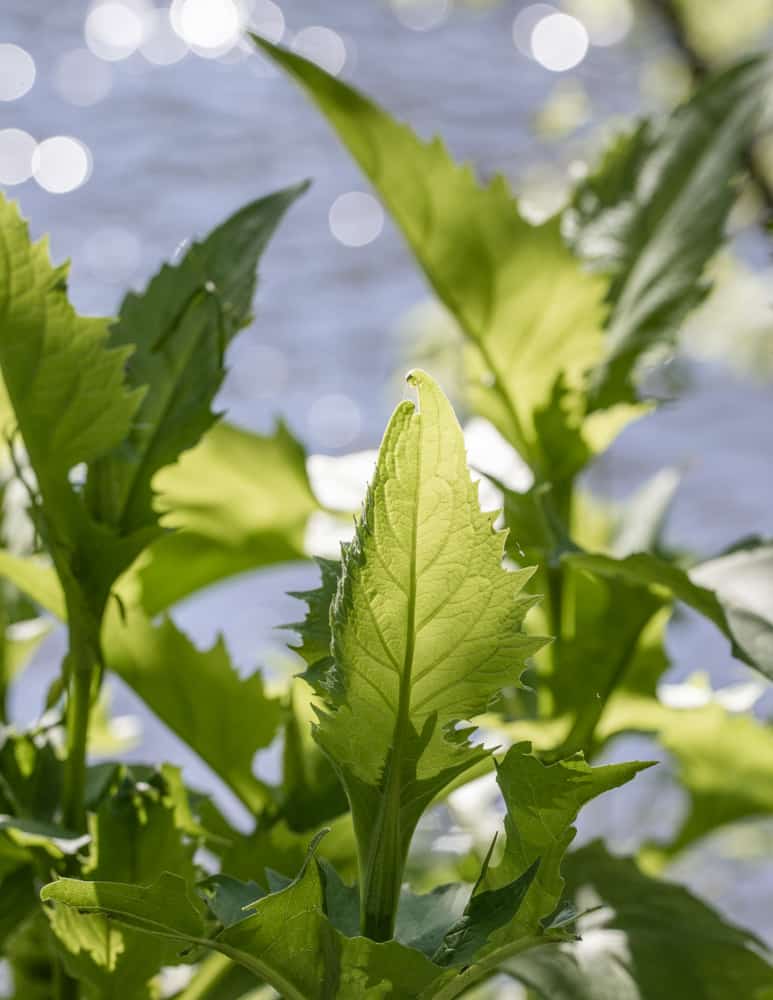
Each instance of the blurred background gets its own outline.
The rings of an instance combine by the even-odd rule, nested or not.
[[[555,4],[483,0],[174,0],[170,8],[142,0],[68,1],[3,0],[0,16],[0,187],[19,201],[35,235],[50,232],[54,260],[72,257],[71,298],[82,313],[113,314],[127,288],[140,289],[159,266],[246,201],[309,176],[314,185],[282,225],[263,260],[254,326],[238,338],[229,357],[230,373],[218,402],[233,422],[265,433],[280,414],[312,453],[342,454],[376,447],[385,421],[403,392],[397,376],[418,356],[442,379],[454,360],[442,348],[452,335],[397,234],[360,175],[304,98],[241,39],[245,25],[302,53],[367,92],[425,136],[441,132],[456,158],[471,161],[482,178],[504,172],[528,217],[538,221],[560,208],[573,181],[581,177],[611,134],[641,114],[660,114],[674,106],[709,68],[773,43],[773,2],[767,0],[556,0]],[[733,212],[731,240],[714,264],[715,291],[686,327],[679,350],[663,360],[656,377],[674,400],[628,430],[588,474],[592,489],[622,498],[666,464],[680,469],[682,480],[668,528],[668,543],[707,555],[746,534],[773,536],[773,286],[764,220],[773,205],[773,134],[754,149],[754,176]],[[234,659],[246,672],[259,663],[276,672],[289,660],[276,625],[297,619],[299,608],[284,592],[314,583],[315,571],[306,565],[267,571],[217,587],[175,611],[176,618],[202,645],[223,629]],[[588,811],[580,836],[603,834],[624,850],[673,819],[680,806],[672,788],[653,778],[637,802],[619,793]],[[770,887],[754,868],[703,860],[679,874],[733,916],[773,938]],[[711,629],[684,614],[670,635],[674,682],[704,670],[717,685],[750,680]],[[113,706],[125,736],[142,731],[143,747],[126,755],[182,763],[193,782],[210,789],[215,781],[117,682],[111,681]],[[19,722],[34,719],[63,644],[56,633],[42,647],[12,708]],[[258,762],[267,776],[275,772],[275,756]],[[238,818],[238,808],[220,790],[217,797]],[[756,710],[773,714],[769,694]]]

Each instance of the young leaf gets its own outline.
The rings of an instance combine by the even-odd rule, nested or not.
[[[417,371],[408,377],[419,393],[419,409],[406,400],[397,408],[386,431],[373,480],[354,541],[344,549],[340,581],[331,612],[333,664],[324,683],[327,699],[314,735],[337,769],[349,797],[358,842],[366,933],[379,940],[390,936],[409,842],[420,814],[449,781],[481,760],[488,752],[469,743],[470,728],[454,728],[484,711],[490,699],[505,685],[516,683],[525,659],[545,643],[542,639],[525,635],[520,625],[535,599],[520,594],[532,571],[507,572],[501,565],[505,537],[492,529],[493,515],[481,513],[467,467],[463,436],[448,401],[428,375]]]
[[[256,812],[270,800],[269,789],[252,774],[254,754],[271,743],[280,724],[281,708],[279,701],[266,696],[259,671],[245,679],[240,678],[230,660],[222,638],[208,651],[199,651],[168,617],[155,627],[138,608],[124,608],[122,613],[113,608],[108,614],[103,631],[104,660],[143,700],[160,719],[193,749],[252,811]]]
[[[402,232],[435,293],[457,321],[474,349],[476,360],[472,391],[474,406],[490,419],[539,475],[549,478],[571,449],[577,457],[561,474],[571,474],[593,453],[606,445],[632,413],[626,409],[583,429],[585,372],[602,358],[605,278],[588,273],[562,241],[558,218],[536,227],[524,221],[502,177],[482,188],[469,168],[456,165],[439,139],[427,143],[356,91],[302,58],[253,35],[254,41],[309,93],[374,186]]]
[[[259,258],[287,209],[309,186],[304,184],[275,193],[248,205],[229,218],[200,243],[193,243],[178,265],[164,265],[141,296],[130,292],[124,301],[117,322],[110,328],[110,346],[132,351],[127,372],[131,386],[148,386],[128,439],[90,467],[86,488],[87,501],[95,516],[123,535],[156,522],[152,506],[151,479],[157,470],[175,461],[184,450],[191,448],[216,419],[209,406],[224,377],[224,351],[236,333],[249,323]]]
[[[595,377],[595,406],[607,406],[622,399],[636,398],[630,376],[639,357],[657,341],[672,340],[686,314],[702,300],[708,287],[702,280],[704,268],[721,243],[726,219],[737,195],[736,176],[758,125],[764,92],[772,70],[766,60],[752,59],[730,67],[707,82],[660,127],[647,120],[629,136],[616,139],[597,170],[578,186],[564,226],[582,253],[613,278],[608,297],[611,307],[607,323],[607,354]]]
[[[641,873],[632,860],[610,856],[598,841],[568,856],[564,869],[568,886],[580,909],[601,906],[578,920],[579,941],[528,951],[507,963],[507,970],[543,1000],[683,1000],[688,997],[715,1000],[762,997],[773,981],[773,968],[765,958],[763,946],[751,934],[729,924],[682,887],[655,880]]]

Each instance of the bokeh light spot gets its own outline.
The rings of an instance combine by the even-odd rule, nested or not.
[[[47,191],[56,194],[67,193],[76,189],[86,182],[91,172],[91,154],[87,147],[79,140],[69,136],[55,136],[42,141],[34,151],[32,159],[32,173],[39,185]]]
[[[339,242],[350,247],[361,247],[375,240],[381,232],[384,224],[384,212],[376,198],[366,192],[352,191],[338,197],[332,205],[329,212],[329,223],[332,234]]]
[[[550,4],[544,3],[537,3],[524,8],[514,19],[512,32],[514,45],[522,54],[532,59],[532,51],[531,42],[534,29],[538,23],[546,17],[558,12],[556,8]]]
[[[572,16],[561,13],[553,13],[541,19],[533,29],[531,37],[531,49],[534,59],[547,69],[554,72],[563,72],[578,66],[586,56],[589,42],[588,34],[582,22]]]
[[[439,26],[447,19],[450,11],[450,0],[391,0],[391,6],[395,15],[402,25],[414,31],[427,31]]]
[[[37,144],[34,138],[28,132],[18,129],[13,128],[0,130],[0,183],[11,186],[22,183],[32,176],[32,160]]]
[[[197,54],[210,58],[215,58],[225,54],[238,42],[245,25],[244,9],[233,0],[174,0],[170,9],[171,22],[175,31]]]
[[[285,29],[285,18],[279,5],[271,0],[253,0],[249,8],[249,20],[250,28],[262,37],[273,43],[281,42]]]
[[[564,6],[567,13],[572,14],[584,24],[591,44],[600,47],[608,47],[620,43],[630,31],[634,23],[634,11],[631,0],[565,0]]]
[[[81,107],[91,106],[108,96],[112,86],[112,69],[109,64],[93,55],[88,49],[78,48],[62,54],[56,61],[53,72],[53,85],[58,94],[69,103]]]
[[[102,59],[109,61],[119,61],[127,58],[137,50],[143,41],[144,31],[143,14],[141,8],[114,0],[109,0],[93,7],[86,18],[84,29],[86,44],[93,54]]]
[[[345,65],[347,57],[346,45],[340,35],[331,29],[321,26],[310,26],[301,30],[294,38],[292,44],[293,51],[314,62],[329,73],[334,76],[339,74]]]
[[[350,444],[359,434],[361,423],[360,409],[354,400],[344,394],[331,394],[320,397],[311,405],[308,415],[308,427],[315,443],[327,448],[343,447]]]
[[[174,30],[168,8],[158,8],[149,12],[145,19],[145,36],[140,48],[141,55],[153,65],[162,66],[174,64],[184,58],[189,50],[185,40]]]
[[[35,81],[36,73],[35,63],[31,55],[24,49],[14,44],[4,43],[0,45],[0,100],[7,101],[13,101],[25,95],[32,87]]]

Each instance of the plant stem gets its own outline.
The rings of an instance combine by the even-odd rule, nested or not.
[[[222,954],[215,952],[206,957],[202,962],[195,976],[180,996],[180,1000],[206,1000],[211,996],[215,996],[222,986],[226,977],[230,975],[235,968],[239,968],[232,961]]]
[[[62,813],[63,825],[74,832],[82,832],[86,829],[84,795],[85,787],[87,744],[94,669],[94,657],[91,644],[87,639],[83,623],[79,621],[77,615],[69,620],[70,637],[69,648],[65,661],[68,690],[67,713],[67,757],[65,762]]]

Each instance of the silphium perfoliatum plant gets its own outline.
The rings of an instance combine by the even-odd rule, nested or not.
[[[306,674],[319,700],[314,735],[338,774],[350,805],[356,842],[358,885],[350,888],[325,859],[325,841],[316,837],[295,879],[271,875],[267,892],[259,887],[262,871],[248,884],[223,875],[199,882],[170,871],[148,886],[63,878],[44,888],[42,895],[59,914],[66,907],[184,944],[207,946],[247,968],[288,997],[386,995],[456,997],[513,955],[566,938],[560,865],[574,833],[572,823],[584,802],[633,778],[646,764],[634,763],[592,768],[578,755],[546,767],[531,754],[528,744],[513,746],[495,767],[507,811],[503,850],[496,864],[487,855],[475,886],[445,886],[421,897],[403,887],[406,858],[417,822],[433,801],[469,770],[493,765],[491,750],[476,743],[469,720],[481,714],[504,686],[517,684],[525,662],[546,640],[524,633],[523,619],[536,600],[522,593],[531,571],[503,567],[505,534],[492,526],[497,512],[482,512],[467,466],[463,435],[447,399],[430,376],[417,370],[407,377],[419,399],[400,403],[388,425],[354,539],[344,547],[332,599],[328,621],[306,621],[301,636],[330,635]]]
[[[658,696],[666,668],[665,632],[676,601],[686,602],[729,639],[736,657],[771,678],[771,545],[753,541],[704,562],[667,548],[661,530],[679,475],[667,470],[618,510],[589,495],[580,475],[626,426],[658,405],[642,393],[640,374],[706,292],[705,267],[721,240],[769,71],[764,59],[747,60],[709,80],[675,113],[618,137],[557,216],[538,226],[526,221],[503,178],[484,186],[437,141],[426,143],[369,100],[296,54],[260,44],[313,98],[369,178],[464,341],[465,409],[494,425],[534,483],[520,492],[486,469],[502,497],[502,515],[480,508],[455,412],[431,376],[418,370],[389,423],[354,535],[336,559],[320,559],[321,584],[303,595],[307,616],[295,628],[306,670],[282,687],[236,669],[222,639],[202,651],[162,612],[203,587],[243,572],[307,557],[309,524],[322,513],[302,447],[283,423],[264,436],[218,421],[210,406],[224,375],[227,346],[250,319],[256,266],[271,234],[303,185],[247,205],[123,302],[117,321],[79,318],[67,300],[66,269],[53,267],[11,204],[0,202],[0,365],[5,389],[0,410],[11,472],[27,493],[35,540],[0,551],[4,621],[0,690],[4,700],[40,633],[40,609],[67,624],[70,650],[38,722],[22,731],[6,726],[0,735],[0,940],[18,998],[155,1000],[161,991],[183,1000],[237,1000],[274,990],[288,998],[450,998],[489,987],[493,976],[510,975],[539,1000],[769,999],[772,974],[764,944],[656,873],[711,832],[773,811],[771,727],[712,698],[701,709],[676,709]],[[674,836],[622,859],[597,842],[570,852],[576,816],[586,802],[631,780],[645,763],[594,764],[611,739],[630,731],[651,733],[670,754],[689,802]],[[102,677],[112,670],[209,768],[249,817],[245,833],[170,767],[89,762],[100,740]],[[420,820],[442,814],[474,780],[495,783],[503,828],[438,868],[415,835]],[[254,755],[271,746],[282,760],[278,776],[257,775]]]

